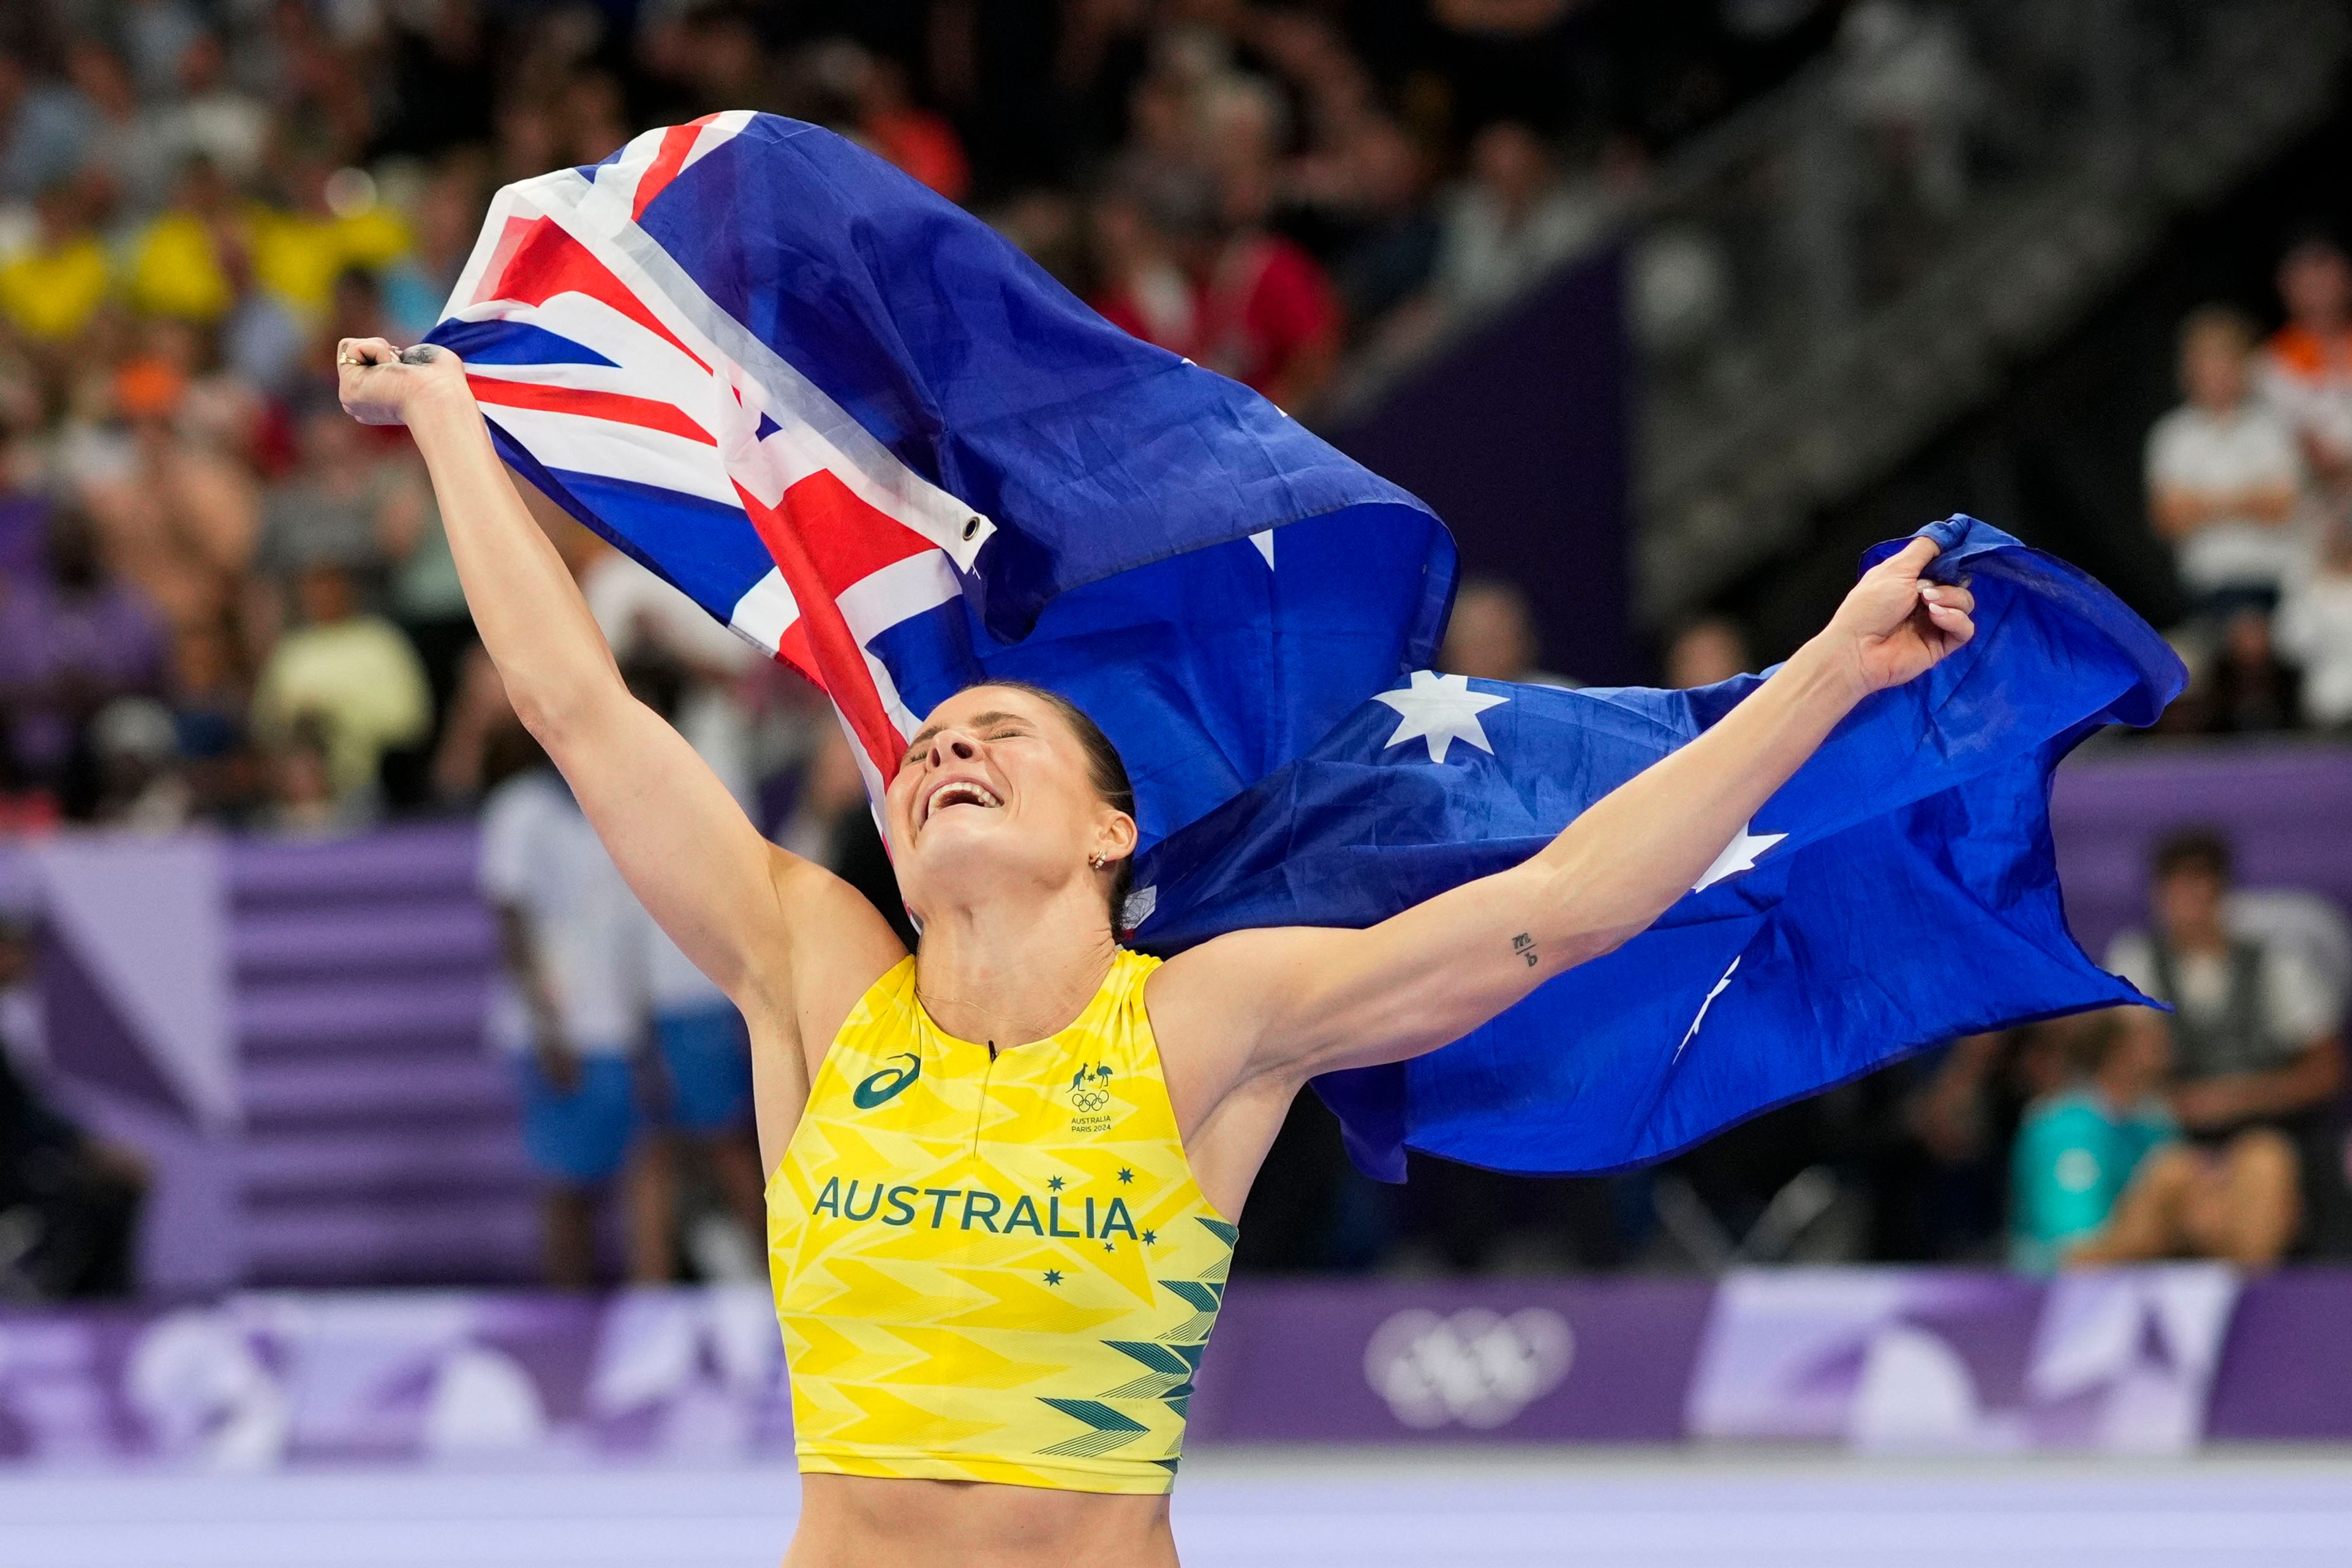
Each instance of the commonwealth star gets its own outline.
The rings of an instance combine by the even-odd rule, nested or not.
[[[1466,677],[1420,670],[1412,672],[1408,689],[1376,694],[1375,700],[1394,709],[1401,716],[1401,723],[1384,744],[1384,750],[1418,738],[1425,742],[1431,762],[1444,763],[1454,741],[1458,739],[1491,755],[1493,751],[1477,715],[1485,710],[1509,701],[1508,698],[1471,690]]]

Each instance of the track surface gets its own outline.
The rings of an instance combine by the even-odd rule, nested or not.
[[[1176,1510],[1186,1568],[1399,1568],[1460,1564],[1488,1568],[1880,1568],[1913,1564],[1942,1568],[2170,1568],[2237,1563],[2284,1568],[2352,1563],[2352,1457],[2337,1453],[2232,1455],[2173,1464],[2055,1461],[1859,1462],[1809,1458],[1540,1455],[1346,1458],[1296,1452],[1226,1452],[1188,1465]],[[0,1563],[14,1568],[762,1568],[777,1563],[793,1517],[798,1486],[788,1470],[452,1472],[360,1471],[227,1478],[0,1471]]]

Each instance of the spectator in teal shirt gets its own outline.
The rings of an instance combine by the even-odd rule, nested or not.
[[[2294,1150],[2278,1135],[2242,1134],[2223,1149],[2208,1151],[2186,1142],[2161,1094],[2170,1069],[2168,1020],[2160,1013],[2132,1007],[2085,1019],[2068,1047],[2075,1081],[2029,1106],[2011,1153],[2012,1262],[2025,1271],[2179,1257],[2224,1258],[2252,1267],[2273,1262],[2294,1230],[2298,1201]]]

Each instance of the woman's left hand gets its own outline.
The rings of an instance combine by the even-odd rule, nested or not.
[[[1908,682],[1969,641],[1974,633],[1973,597],[1966,587],[1924,582],[1920,576],[1940,552],[1932,539],[1916,538],[1904,549],[1865,573],[1844,600],[1819,640],[1852,679],[1856,698]]]

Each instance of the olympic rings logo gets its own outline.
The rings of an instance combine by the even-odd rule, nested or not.
[[[1392,1315],[1374,1331],[1364,1352],[1366,1379],[1404,1426],[1427,1431],[1454,1422],[1476,1430],[1500,1428],[1562,1382],[1574,1358],[1574,1336],[1564,1317],[1548,1309],[1526,1309],[1507,1316],[1482,1310],[1466,1310],[1446,1316],[1414,1308]]]
[[[1072,1091],[1071,1100],[1075,1110],[1083,1112],[1090,1112],[1101,1110],[1108,1104],[1110,1097],[1107,1090],[1097,1089],[1078,1089]]]

